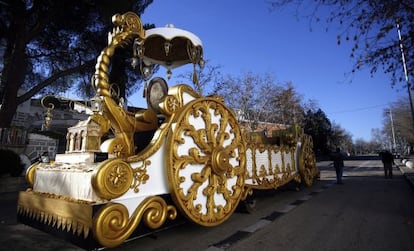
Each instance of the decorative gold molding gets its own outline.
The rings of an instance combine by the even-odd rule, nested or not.
[[[55,197],[37,193],[31,191],[19,192],[19,198],[17,208],[17,214],[27,217],[44,224],[65,231],[70,232],[79,236],[82,235],[86,239],[92,226],[92,205],[89,203],[81,201],[74,201],[66,200],[60,197]]]
[[[177,211],[175,207],[171,205],[167,205],[163,198],[157,196],[152,196],[145,199],[135,210],[133,214],[129,217],[128,209],[124,205],[117,203],[108,203],[95,214],[93,220],[93,234],[100,244],[106,247],[111,248],[122,244],[134,231],[139,225],[142,220],[149,228],[154,229],[161,227],[167,219],[174,220],[177,215]]]
[[[169,89],[169,95],[176,97],[179,106],[177,107],[183,107],[184,105],[184,95],[187,94],[195,98],[199,98],[201,97],[194,89],[189,86],[185,84],[178,84],[180,85],[173,86],[173,87]]]
[[[133,182],[131,186],[131,188],[133,188],[135,193],[138,193],[139,191],[139,187],[141,184],[145,184],[148,179],[150,178],[148,174],[147,173],[147,167],[152,164],[150,160],[144,160],[143,162],[142,160],[142,165],[133,169],[133,178],[134,176]]]
[[[125,193],[131,186],[134,172],[131,167],[128,163],[120,159],[109,159],[100,164],[98,171],[93,175],[92,180],[92,185],[96,194],[100,197],[104,199],[110,200],[119,197]]]
[[[252,167],[251,172],[244,178],[252,180],[252,184],[244,185],[250,189],[275,189],[286,184],[292,180],[300,181],[300,175],[295,171],[297,171],[295,163],[295,152],[296,148],[294,146],[286,145],[279,146],[275,145],[256,143],[258,141],[252,140],[249,142],[255,142],[247,144],[247,149],[251,151],[252,155]],[[265,164],[258,165],[257,160],[258,158],[257,153],[266,153],[267,159]],[[272,159],[272,154],[277,154],[279,153],[281,157],[281,162],[274,163]],[[290,161],[288,162],[285,158],[290,155]]]
[[[153,139],[147,147],[137,155],[134,155],[127,158],[127,162],[135,162],[144,161],[154,154],[161,147],[165,140],[165,138],[171,127],[174,117],[178,116],[180,110],[184,105],[184,97],[185,93],[196,98],[200,97],[191,87],[185,84],[180,84],[169,89],[169,95],[165,98],[163,102],[160,106],[162,113],[167,117],[164,123],[159,126],[153,137]],[[215,98],[219,100],[221,99]]]
[[[251,187],[245,186],[244,187],[243,192],[241,197],[241,201],[243,201],[247,199],[247,197],[252,195],[253,193],[253,189]]]
[[[185,105],[179,112],[173,121],[174,125],[167,138],[167,175],[172,197],[175,203],[187,218],[200,225],[207,226],[215,226],[225,221],[234,211],[243,194],[245,169],[245,148],[241,132],[236,119],[232,111],[216,98],[198,98]],[[223,199],[219,203],[218,198]]]

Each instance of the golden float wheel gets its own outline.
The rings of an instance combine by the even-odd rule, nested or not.
[[[302,179],[307,186],[311,186],[313,183],[313,181],[318,172],[316,165],[316,160],[313,149],[313,143],[312,138],[308,135],[303,135],[302,140],[303,138],[300,157],[300,172]]]
[[[200,98],[192,101],[178,111],[167,140],[167,175],[172,197],[181,212],[191,221],[203,226],[216,226],[228,219],[236,208],[243,193],[245,169],[245,150],[240,129],[234,114],[218,99],[212,98]]]
[[[101,164],[98,170],[92,178],[92,184],[97,195],[101,198],[109,200],[119,197],[125,193],[130,189],[132,183],[133,177],[133,172],[132,168],[130,164],[120,159],[108,159]]]

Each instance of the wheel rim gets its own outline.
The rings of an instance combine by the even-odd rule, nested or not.
[[[167,174],[172,197],[182,213],[193,222],[205,226],[215,226],[225,221],[234,211],[241,198],[244,185],[245,163],[245,148],[243,144],[242,135],[236,119],[231,111],[215,98],[202,98],[191,102],[178,112],[173,124],[173,129],[167,138]]]

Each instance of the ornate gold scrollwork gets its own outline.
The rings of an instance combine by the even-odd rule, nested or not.
[[[128,209],[124,205],[117,203],[108,203],[95,214],[93,221],[93,234],[100,244],[106,247],[111,248],[122,244],[134,231],[138,226],[142,220],[149,228],[154,229],[161,227],[167,219],[174,220],[177,215],[177,211],[175,207],[171,205],[167,205],[163,198],[157,196],[152,196],[145,199],[135,210],[133,214],[129,217]]]
[[[165,98],[165,99],[163,103],[160,105],[161,107],[162,112],[166,115],[172,115],[180,106],[180,104],[178,100],[175,96],[169,95]]]
[[[286,145],[279,146],[268,144],[249,143],[247,148],[251,153],[251,174],[245,178],[247,179],[251,179],[252,184],[245,185],[249,188],[260,189],[275,189],[286,184],[292,180],[300,182],[300,175],[294,171],[297,171],[294,157],[295,147]],[[277,153],[280,157],[280,159],[272,159]],[[264,153],[264,155],[259,155]]]
[[[215,226],[225,221],[233,213],[243,194],[246,156],[244,143],[240,128],[234,115],[218,98],[199,98],[192,101],[183,107],[174,119],[173,128],[167,139],[167,174],[173,200],[186,217],[197,224],[205,226]]]
[[[149,160],[144,160],[143,162],[142,160],[142,165],[133,169],[133,176],[134,178],[133,183],[131,186],[131,188],[133,188],[135,193],[137,193],[139,192],[139,188],[138,188],[141,184],[145,184],[148,179],[149,179],[149,175],[147,173],[147,165],[148,167],[151,163],[151,161]]]
[[[130,165],[126,162],[122,160],[118,159],[109,159],[104,162],[100,165],[99,169],[95,174],[92,179],[92,184],[96,193],[100,197],[104,199],[110,200],[118,197],[122,195],[127,192],[131,185],[133,177],[133,171]]]
[[[299,169],[301,176],[302,179],[307,186],[311,186],[313,183],[313,179],[319,175],[319,171],[317,167],[316,166],[316,161],[315,156],[313,150],[313,144],[311,136],[304,134],[302,136],[302,148],[300,153],[299,164]]]

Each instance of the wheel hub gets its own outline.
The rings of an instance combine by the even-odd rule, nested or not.
[[[230,157],[228,152],[224,149],[223,148],[219,148],[214,150],[212,156],[212,169],[215,174],[220,176],[227,172],[231,167],[230,163],[229,162]]]

